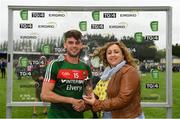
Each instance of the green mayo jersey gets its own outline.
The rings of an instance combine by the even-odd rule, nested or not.
[[[55,60],[48,65],[46,72],[44,81],[48,83],[55,83],[55,85],[53,91],[54,92],[59,95],[68,97],[72,97],[78,99],[82,99],[83,89],[83,85],[84,79],[93,77],[92,76],[91,71],[89,66],[82,62],[81,61],[77,64],[72,64],[68,62],[65,60],[61,61]],[[72,104],[62,103],[51,103],[51,105],[48,112],[48,118],[83,118],[83,112],[78,112],[76,111],[72,108]]]

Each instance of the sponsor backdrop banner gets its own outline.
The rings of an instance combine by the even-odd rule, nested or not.
[[[81,58],[83,60],[89,65],[94,68],[92,73],[99,76],[98,71],[102,69],[103,67],[98,59],[92,58],[90,54],[97,48],[108,42],[120,40],[125,43],[135,58],[138,64],[138,69],[141,76],[142,94],[142,101],[163,102],[165,101],[165,68],[166,36],[166,12],[156,11],[101,11],[97,10],[91,11],[34,11],[26,9],[13,11],[13,32],[14,66],[15,74],[13,82],[13,101],[34,101],[37,96],[36,90],[41,88],[41,83],[37,81],[39,72],[43,74],[44,70],[39,68],[42,65],[47,65],[52,59],[63,58],[60,56],[64,54],[63,43],[63,33],[68,30],[75,29],[79,30],[83,33],[84,49]]]

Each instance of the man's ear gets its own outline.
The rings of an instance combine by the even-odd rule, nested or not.
[[[85,47],[82,42],[81,44],[81,49],[83,50]]]
[[[64,48],[67,48],[65,43],[63,44]]]
[[[81,47],[82,50],[84,48],[82,44]]]

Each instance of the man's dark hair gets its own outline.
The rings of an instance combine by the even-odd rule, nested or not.
[[[76,30],[70,30],[64,33],[64,41],[68,40],[67,39],[67,38],[71,38],[72,37],[76,39],[77,40],[81,40],[82,36],[82,33],[80,31]]]

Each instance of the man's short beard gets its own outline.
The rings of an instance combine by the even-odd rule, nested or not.
[[[80,55],[80,53],[78,53],[74,55],[68,52],[67,53],[68,55],[74,58],[81,56]]]

